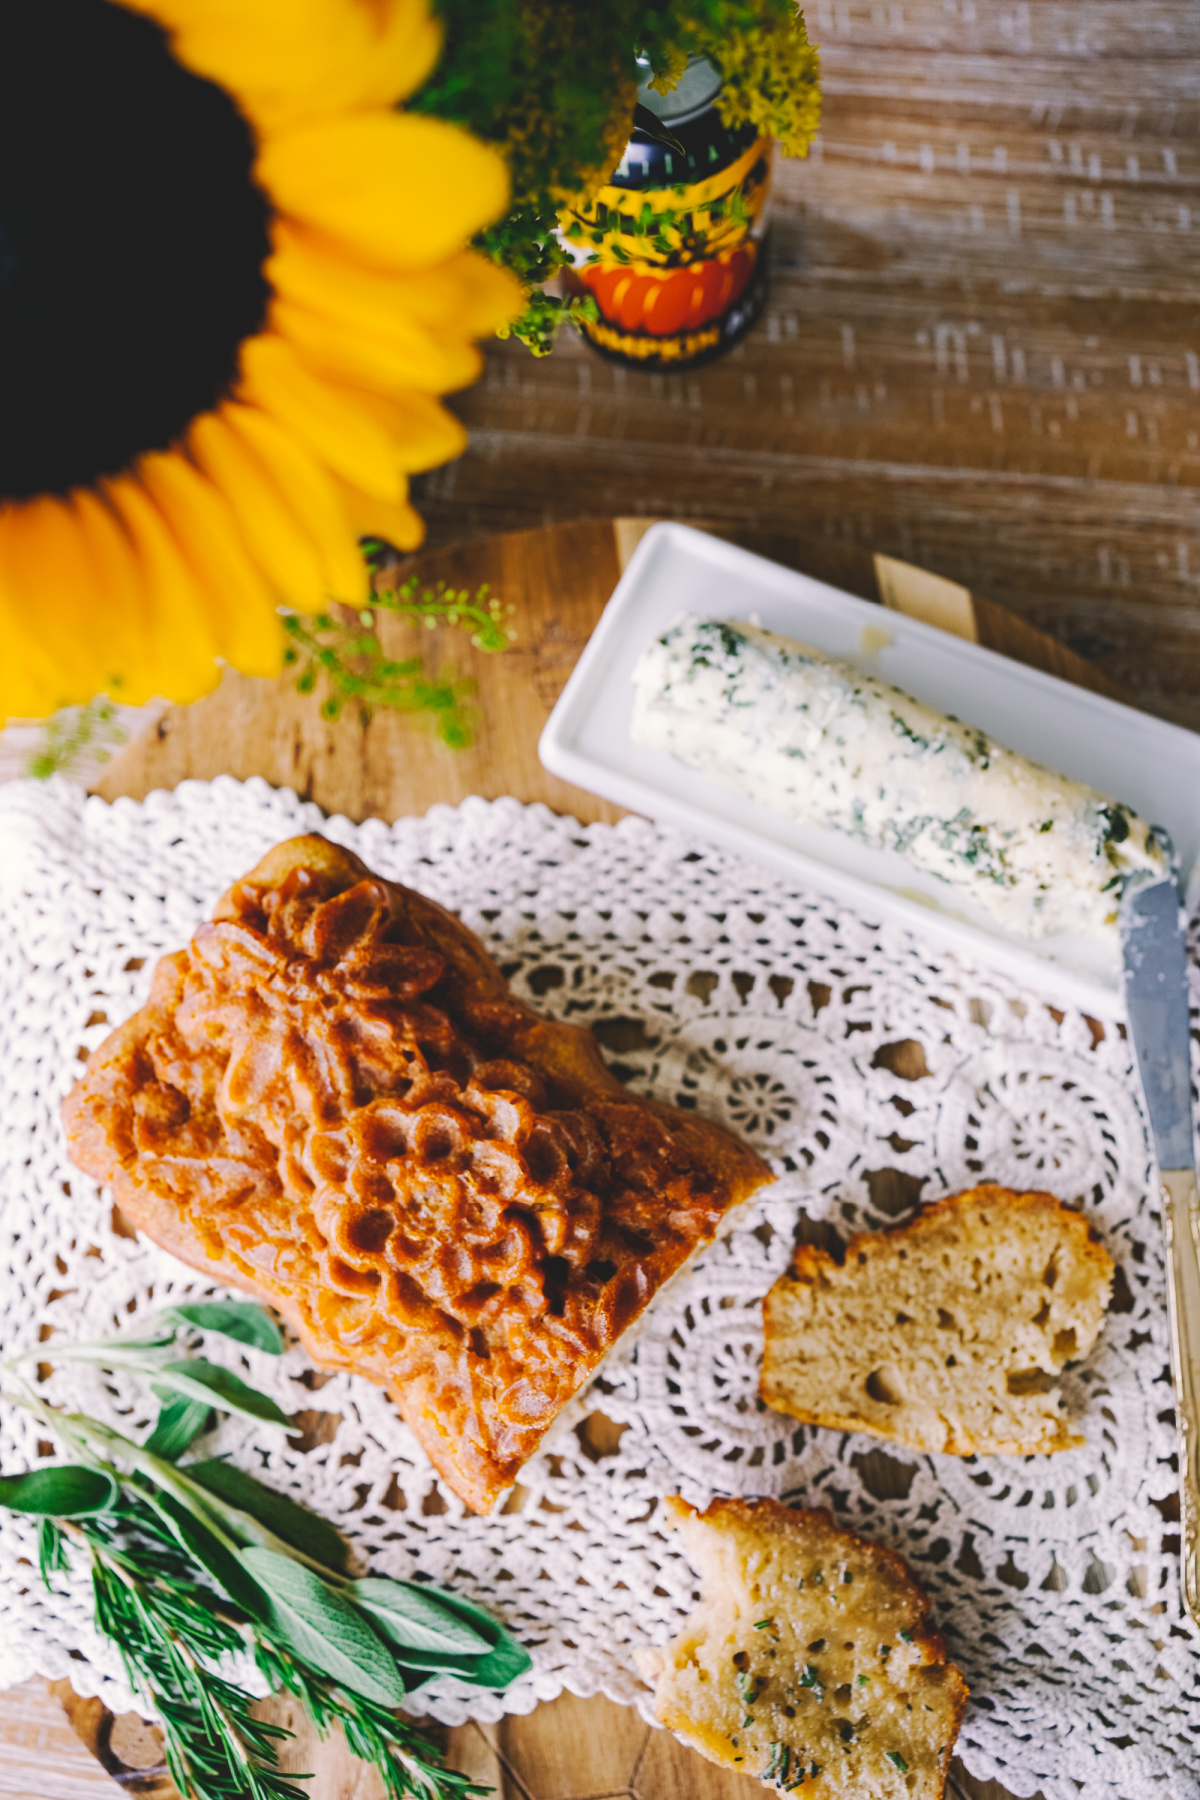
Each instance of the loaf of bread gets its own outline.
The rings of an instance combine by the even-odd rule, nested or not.
[[[702,1582],[701,1604],[672,1644],[637,1656],[642,1674],[654,1687],[658,1719],[708,1759],[751,1775],[779,1791],[850,1800],[940,1800],[967,1696],[963,1678],[928,1625],[929,1604],[901,1557],[836,1526],[826,1510],[793,1511],[773,1500],[716,1500],[702,1514],[675,1497],[665,1503]]]
[[[348,1369],[386,1386],[437,1469],[467,1504],[487,1511],[618,1338],[772,1172],[757,1155],[715,1124],[628,1093],[605,1067],[589,1032],[542,1018],[516,998],[474,934],[430,899],[373,875],[354,855],[314,835],[283,843],[227,892],[188,946],[159,962],[147,1004],[97,1048],[63,1110],[71,1155],[152,1239],[214,1280],[247,1289],[279,1308],[321,1367]]]
[[[803,1245],[764,1301],[765,1351],[760,1392],[767,1405],[797,1418],[834,1429],[871,1432],[919,1450],[959,1454],[1031,1454],[1063,1449],[1083,1441],[1070,1427],[1057,1380],[1065,1364],[1088,1353],[1097,1337],[1112,1288],[1113,1262],[1081,1216],[1045,1192],[1020,1193],[987,1183],[928,1207],[907,1224],[850,1238],[842,1264],[824,1251]]]

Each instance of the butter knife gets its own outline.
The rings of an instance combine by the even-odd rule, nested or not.
[[[1144,1092],[1160,1174],[1168,1276],[1168,1299],[1178,1435],[1183,1588],[1185,1603],[1193,1622],[1200,1626],[1200,1209],[1192,1123],[1188,981],[1184,920],[1175,881],[1169,877],[1127,889],[1119,914],[1128,1023]]]

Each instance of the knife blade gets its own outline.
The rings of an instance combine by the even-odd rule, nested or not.
[[[1129,1030],[1142,1083],[1160,1175],[1178,1438],[1183,1588],[1186,1607],[1195,1624],[1200,1625],[1200,1191],[1197,1184],[1192,1114],[1186,925],[1173,877],[1128,888],[1121,903],[1119,921]]]

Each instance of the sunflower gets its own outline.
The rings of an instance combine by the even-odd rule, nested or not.
[[[194,698],[216,684],[220,658],[251,674],[277,674],[285,646],[277,609],[322,610],[332,599],[362,605],[369,590],[356,536],[369,531],[409,550],[421,542],[422,524],[407,502],[407,476],[459,454],[465,434],[436,398],[475,379],[480,361],[472,342],[521,311],[517,284],[463,244],[504,210],[509,186],[502,155],[451,124],[397,109],[436,63],[440,36],[422,0],[14,0],[0,9],[0,717],[39,715],[103,691],[125,702]]]

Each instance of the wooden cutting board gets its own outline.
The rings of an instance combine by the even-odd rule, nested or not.
[[[538,801],[585,821],[616,819],[620,810],[545,773],[535,750],[542,726],[648,520],[610,518],[506,535],[411,558],[402,571],[433,590],[438,582],[473,593],[485,582],[507,607],[516,638],[510,650],[494,656],[472,649],[461,630],[441,629],[420,636],[428,668],[448,667],[478,684],[475,742],[454,752],[420,724],[381,712],[366,724],[350,711],[333,723],[322,719],[317,697],[297,694],[292,677],[271,681],[227,673],[216,693],[190,707],[173,707],[108,765],[94,790],[110,800],[225,774],[291,787],[329,812],[390,820],[475,794]],[[664,1732],[650,1731],[631,1709],[566,1695],[525,1717],[442,1733],[449,1761],[510,1800],[567,1800],[626,1795],[642,1800],[750,1800],[748,1778],[712,1767]],[[1009,612],[936,576],[832,540],[726,533],[753,550],[1093,690],[1124,697],[1090,665]],[[175,1790],[161,1765],[158,1735],[131,1715],[120,1719],[60,1681],[53,1689],[101,1768],[141,1800],[171,1800]],[[285,1755],[285,1767],[314,1771],[311,1800],[378,1800],[381,1788],[336,1738],[321,1746],[292,1701],[273,1700],[262,1710],[297,1732]],[[1,1794],[44,1796],[35,1752],[29,1752],[29,1786],[19,1786],[19,1753],[11,1740],[0,1751]],[[951,1791],[975,1800],[1008,1800],[997,1784],[978,1784],[956,1766]],[[384,647],[398,658],[414,655],[412,630],[384,622]],[[590,1426],[598,1456],[606,1451],[606,1421],[596,1414]],[[33,1702],[0,1695],[0,1722],[5,1708]],[[108,1789],[97,1769],[98,1798]]]

